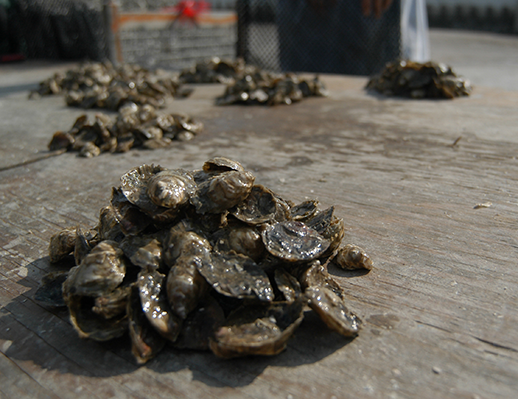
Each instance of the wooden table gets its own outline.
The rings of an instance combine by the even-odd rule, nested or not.
[[[54,130],[68,129],[82,110],[66,108],[61,97],[29,101],[25,91],[1,96],[0,193],[0,398],[150,398],[154,397],[295,398],[514,398],[518,390],[518,242],[516,232],[518,217],[518,93],[478,87],[472,97],[450,101],[414,101],[370,96],[363,91],[364,78],[324,76],[332,94],[327,98],[311,98],[292,106],[264,107],[215,107],[212,100],[224,90],[222,86],[199,85],[191,99],[171,101],[165,111],[185,111],[203,121],[207,128],[192,141],[161,150],[131,152],[85,159],[69,153],[16,167],[12,166],[42,156]],[[128,341],[100,343],[79,339],[69,323],[67,312],[44,308],[32,298],[42,276],[52,269],[46,251],[50,236],[63,227],[95,225],[99,209],[109,201],[111,187],[118,185],[120,175],[138,164],[153,163],[169,168],[200,169],[204,161],[219,154],[239,161],[256,176],[256,181],[295,201],[317,198],[324,207],[336,204],[336,213],[346,221],[346,241],[361,245],[376,263],[372,272],[362,275],[329,269],[350,296],[349,305],[365,321],[360,335],[351,341],[331,332],[310,312],[289,343],[287,350],[278,356],[222,360],[209,353],[168,349],[140,368],[132,360]]]

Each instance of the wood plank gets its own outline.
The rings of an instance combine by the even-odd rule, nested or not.
[[[0,370],[16,374],[23,388],[61,397],[120,397],[339,398],[343,397],[406,398],[511,398],[518,389],[518,272],[515,267],[518,177],[517,93],[479,87],[472,98],[449,101],[413,101],[373,97],[363,92],[364,78],[324,76],[332,95],[325,99],[310,99],[289,107],[215,107],[213,101],[223,86],[201,86],[190,99],[169,102],[165,111],[184,111],[205,122],[205,130],[191,142],[181,143],[168,150],[138,151],[83,160],[70,153],[0,172],[0,344],[4,356],[0,361]],[[347,292],[350,305],[365,322],[359,338],[349,341],[331,332],[310,312],[284,352],[276,357],[221,360],[211,354],[168,349],[143,367],[135,366],[127,341],[105,344],[80,340],[68,322],[67,313],[44,308],[32,300],[41,275],[56,268],[47,261],[48,238],[61,228],[75,225],[94,226],[100,209],[109,200],[111,187],[117,185],[121,174],[138,165],[151,162],[170,168],[198,169],[210,156],[223,155],[240,161],[262,183],[293,202],[316,197],[323,207],[335,205],[337,214],[346,220],[346,240],[364,247],[376,263],[374,269],[366,275],[329,269]],[[15,154],[0,164],[8,167],[33,156],[45,146],[54,130],[68,126],[80,111],[64,108],[58,98],[30,102],[21,93],[0,98],[0,116],[35,108],[33,118],[19,118],[0,134],[3,154]],[[490,208],[473,208],[484,202],[492,202]]]

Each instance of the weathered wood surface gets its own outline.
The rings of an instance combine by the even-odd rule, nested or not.
[[[211,105],[223,86],[201,86],[190,99],[168,103],[167,111],[184,110],[204,121],[207,129],[192,141],[165,150],[141,151],[83,159],[69,153],[17,167],[9,167],[42,155],[54,130],[67,129],[82,111],[65,107],[60,97],[28,101],[26,91],[6,92],[0,99],[0,167],[8,168],[0,172],[0,397],[83,398],[217,397],[234,398],[514,398],[518,389],[518,274],[517,263],[518,178],[517,93],[479,88],[471,98],[448,101],[414,101],[380,98],[363,93],[364,78],[324,77],[332,94],[326,99],[309,99],[296,105],[271,108],[233,106],[222,108]],[[221,360],[211,354],[167,349],[143,367],[135,366],[127,341],[102,344],[78,339],[64,312],[44,308],[32,299],[41,277],[54,267],[48,264],[47,247],[50,236],[61,228],[78,225],[94,226],[100,207],[106,203],[121,174],[138,164],[155,162],[169,168],[199,169],[205,160],[218,154],[237,160],[256,175],[256,180],[294,201],[317,197],[323,206],[336,205],[336,213],[346,220],[346,240],[364,247],[375,262],[375,269],[363,276],[330,269],[350,296],[350,306],[365,322],[359,337],[351,341],[332,333],[310,313],[283,354],[274,357]],[[473,209],[478,203],[491,202],[490,208]]]

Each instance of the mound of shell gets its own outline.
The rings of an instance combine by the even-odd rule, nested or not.
[[[191,117],[183,114],[174,114],[158,115],[155,108],[149,104],[140,106],[130,102],[122,106],[114,120],[102,113],[97,113],[94,118],[90,118],[86,115],[79,116],[71,128],[67,132],[59,131],[54,134],[48,146],[49,150],[53,151],[57,150],[78,151],[81,157],[93,157],[105,152],[117,153],[126,152],[135,147],[150,149],[169,147],[175,141],[189,141],[204,128],[202,123],[193,121]]]
[[[253,73],[257,68],[245,64],[244,60],[241,57],[234,61],[228,60],[223,60],[218,57],[214,57],[208,60],[197,62],[194,66],[182,70],[179,76],[180,83],[218,83],[229,84],[243,76],[247,73]]]
[[[311,80],[302,79],[297,75],[292,73],[280,74],[273,74],[257,70],[253,73],[248,73],[232,83],[228,84],[223,95],[215,100],[217,105],[243,104],[250,105],[267,105],[271,106],[281,104],[289,105],[295,102],[301,101],[303,98],[313,96],[327,96],[327,91],[324,84],[317,76]]]
[[[40,83],[38,88],[30,93],[29,98],[64,93],[67,105],[86,109],[97,108],[116,110],[126,102],[131,102],[141,105],[148,104],[158,108],[163,106],[167,97],[184,97],[190,94],[190,91],[182,88],[177,78],[163,72],[152,72],[137,65],[125,64],[115,67],[109,62],[103,63],[86,63],[62,73],[57,73]]]
[[[389,96],[407,97],[416,99],[431,98],[439,98],[452,99],[456,97],[467,96],[472,92],[472,87],[469,81],[455,74],[451,68],[445,64],[432,62],[420,63],[402,60],[396,62],[388,63],[379,75],[372,77],[369,81],[366,87],[369,90],[374,90],[384,95]]]
[[[353,245],[343,245],[344,221],[334,215],[334,206],[322,211],[315,200],[294,204],[254,181],[255,177],[238,163],[218,156],[206,162],[201,170],[166,169],[160,166],[144,165],[135,168],[122,175],[118,188],[113,188],[110,202],[101,209],[97,225],[91,229],[67,228],[52,236],[49,246],[50,261],[63,263],[73,258],[75,264],[68,272],[48,274],[34,297],[48,305],[68,307],[71,323],[81,338],[106,341],[129,334],[136,363],[143,364],[155,356],[168,344],[181,349],[210,350],[219,357],[230,358],[251,355],[276,355],[285,349],[288,341],[303,320],[304,312],[312,308],[329,328],[346,337],[356,337],[362,321],[347,308],[348,294],[328,273],[327,266],[330,260],[347,269],[371,269],[372,261],[362,249]]]

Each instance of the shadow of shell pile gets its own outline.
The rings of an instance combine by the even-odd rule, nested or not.
[[[140,147],[146,149],[156,149],[170,146],[175,141],[186,141],[190,140],[203,129],[203,124],[195,121],[186,114],[174,114],[158,115],[155,108],[148,104],[140,106],[134,103],[130,102],[120,107],[114,122],[107,114],[97,113],[92,121],[87,115],[81,115],[67,132],[59,131],[54,134],[48,146],[51,151],[59,150],[78,151],[81,157],[93,157],[105,152],[117,153],[126,152],[135,147]]]
[[[264,186],[255,184],[255,177],[238,163],[218,156],[204,163],[202,171],[168,170],[159,166],[141,165],[122,175],[120,186],[113,189],[110,203],[101,209],[97,227],[86,230],[79,228],[65,229],[51,237],[49,248],[50,262],[58,262],[73,255],[76,265],[67,272],[49,274],[36,294],[36,299],[50,305],[68,307],[72,324],[81,338],[105,341],[130,333],[132,352],[140,365],[152,358],[168,344],[178,348],[210,350],[219,357],[228,358],[250,355],[275,355],[284,350],[289,338],[300,324],[309,305],[332,330],[347,337],[358,335],[361,322],[346,306],[346,293],[327,271],[327,264],[331,261],[346,269],[371,269],[373,263],[360,247],[342,244],[345,223],[334,215],[334,206],[322,211],[315,200],[296,204],[282,198]]]
[[[30,93],[29,98],[64,93],[67,105],[86,109],[93,108],[101,108],[117,111],[125,102],[131,102],[141,105],[149,104],[156,108],[164,106],[166,97],[186,97],[193,91],[182,87],[177,77],[162,71],[152,72],[137,65],[125,64],[115,67],[109,62],[103,63],[86,63],[62,73],[57,73],[40,83],[38,88]]]
[[[365,88],[369,90],[374,90],[384,95],[389,96],[407,97],[416,99],[431,98],[437,98],[452,99],[456,97],[467,96],[472,92],[472,87],[469,81],[456,75],[450,67],[444,64],[431,62],[423,63],[402,60],[396,62],[388,63],[379,75],[372,77]]]
[[[199,62],[191,68],[185,69],[180,73],[179,80],[184,83],[223,83],[227,85],[224,94],[216,99],[216,105],[242,104],[247,105],[267,105],[271,106],[280,104],[289,105],[311,96],[327,96],[327,91],[322,81],[317,77],[310,80],[304,79],[293,73],[274,73],[265,71],[252,65],[247,65],[240,57],[235,61],[223,60],[215,57],[207,61]]]

